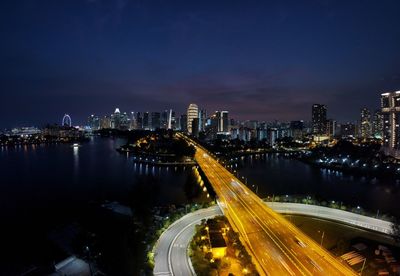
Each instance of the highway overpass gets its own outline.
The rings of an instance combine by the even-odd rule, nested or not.
[[[159,276],[167,276],[171,275],[182,276],[190,276],[195,275],[188,254],[188,248],[195,231],[195,225],[200,223],[201,220],[217,216],[218,215],[223,215],[218,205],[202,209],[186,215],[171,225],[160,237],[154,249],[155,257],[154,275]],[[386,221],[381,220],[341,210],[320,206],[295,203],[271,202],[265,203],[271,207],[274,211],[287,214],[302,215],[329,220],[363,229],[376,231],[385,234],[391,233],[391,223]]]
[[[214,189],[223,212],[231,224],[239,233],[241,240],[251,255],[260,275],[357,275],[345,262],[336,258],[280,215],[267,206],[264,202],[224,167],[206,150],[185,135],[178,134],[196,147],[195,159]]]

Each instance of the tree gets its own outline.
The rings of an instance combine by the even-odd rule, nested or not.
[[[395,219],[392,224],[392,234],[391,234],[396,243],[400,243],[400,224],[398,219]]]

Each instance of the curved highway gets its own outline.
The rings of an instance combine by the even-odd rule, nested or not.
[[[392,224],[391,222],[357,214],[350,212],[337,209],[320,206],[295,203],[271,202],[267,202],[267,205],[274,210],[279,213],[295,214],[304,215],[335,221],[370,230],[386,234],[391,234],[392,230]]]
[[[194,226],[204,219],[223,214],[217,206],[213,206],[209,208],[196,211],[185,216],[169,227],[161,236],[155,248],[155,262],[154,275],[194,275],[189,258],[187,249],[194,233]],[[266,204],[276,212],[289,214],[304,215],[326,219],[355,226],[357,227],[375,231],[387,234],[391,232],[391,223],[386,221],[381,220],[341,210],[320,206],[295,203],[267,202]]]
[[[206,209],[202,209],[186,215],[172,224],[170,226],[160,237],[157,243],[154,251],[155,265],[153,272],[154,275],[159,276],[177,275],[178,276],[187,276],[194,275],[194,272],[187,254],[188,245],[194,233],[195,225],[200,223],[201,220],[223,214],[217,205]]]

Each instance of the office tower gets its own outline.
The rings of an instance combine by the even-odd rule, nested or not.
[[[144,112],[143,114],[142,125],[143,127],[142,128],[146,130],[149,130],[151,126],[151,117],[149,116],[149,112]]]
[[[136,115],[136,128],[134,129],[143,129],[143,114],[141,112],[137,112]]]
[[[228,111],[216,111],[216,115],[218,123],[218,127],[217,128],[218,132],[224,132],[224,133],[228,132],[229,121],[228,118]]]
[[[168,120],[169,110],[163,110],[165,111],[161,112],[160,124],[161,128],[166,129],[168,129]]]
[[[360,128],[360,138],[365,139],[370,138],[372,133],[371,120],[371,113],[369,109],[367,108],[363,108],[361,109]]]
[[[130,119],[129,117],[130,122],[129,126],[129,130],[132,130],[137,129],[137,122],[136,113],[132,111],[130,114]]]
[[[169,129],[173,129],[173,112],[171,108],[168,112],[167,117],[167,127],[165,128]]]
[[[217,138],[218,126],[218,121],[216,113],[212,114],[207,120],[205,128],[206,135],[207,139],[208,139],[212,140]]]
[[[88,127],[92,130],[96,130],[100,129],[100,121],[99,117],[92,114],[88,117],[88,121],[87,123]]]
[[[372,135],[373,137],[378,139],[382,139],[383,133],[383,116],[380,110],[375,110],[372,121]]]
[[[151,112],[151,120],[150,129],[153,130],[159,129],[161,125],[160,124],[161,120],[160,122],[161,115],[160,112]]]
[[[201,109],[200,111],[199,109],[199,131],[205,131],[205,127],[207,118],[207,113],[205,109]]]
[[[119,129],[120,127],[121,116],[120,116],[121,114],[119,108],[116,108],[113,114],[111,114],[111,128],[114,129]]]
[[[175,111],[174,112],[171,108],[170,112],[170,116],[169,119],[170,129],[174,130],[178,130],[180,126],[179,125],[177,121],[177,119],[178,119],[180,118],[176,118]]]
[[[321,104],[313,104],[312,109],[312,124],[313,134],[318,135],[325,135],[326,133],[327,110],[326,106]]]
[[[184,132],[187,132],[188,131],[187,124],[187,120],[188,122],[187,116],[186,114],[182,114],[180,117],[180,130]]]
[[[170,110],[166,110],[161,113],[160,128],[167,129],[174,129],[175,125],[175,111],[174,113],[172,109],[168,109]]]
[[[381,110],[383,118],[383,148],[385,153],[394,157],[399,158],[400,156],[400,132],[399,128],[400,122],[400,90],[399,91],[386,93],[381,94]]]
[[[300,121],[291,121],[290,124],[290,136],[294,138],[295,139],[300,139],[303,137],[303,133],[304,123],[301,119]]]
[[[104,116],[100,121],[100,128],[103,129],[107,129],[111,128],[111,118],[108,116]]]
[[[120,114],[120,124],[119,129],[124,130],[128,130],[130,126],[130,119],[128,114],[126,113],[128,112],[125,112]]]
[[[195,104],[191,104],[188,106],[187,113],[187,130],[189,134],[192,134],[192,122],[194,118],[198,118],[198,106]]]

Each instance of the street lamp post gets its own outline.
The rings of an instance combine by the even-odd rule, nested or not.
[[[324,236],[324,231],[322,231],[321,240],[320,245],[322,247]],[[321,231],[319,230],[318,231],[319,234]]]
[[[258,185],[254,185],[253,183],[252,187],[256,189],[255,192],[257,195],[258,193]]]
[[[364,260],[363,265],[360,272],[360,276],[362,275],[364,267],[365,267],[366,259],[365,257]]]

